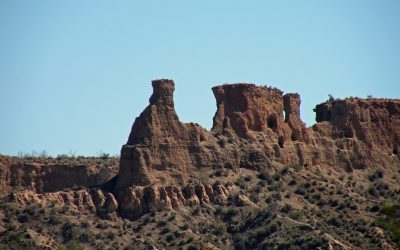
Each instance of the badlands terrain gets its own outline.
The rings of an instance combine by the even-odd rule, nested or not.
[[[37,156],[0,156],[0,249],[282,249],[400,249],[400,99],[355,98],[337,99],[331,98],[315,107],[316,123],[308,129],[300,118],[300,96],[296,93],[284,93],[279,89],[251,84],[229,84],[217,86],[212,89],[216,99],[217,109],[210,132],[197,124],[180,122],[175,110],[173,97],[175,85],[172,80],[161,79],[152,82],[153,92],[147,107],[135,120],[126,143],[122,147],[120,157],[111,157],[105,154],[100,157],[80,157],[61,155],[57,157]]]

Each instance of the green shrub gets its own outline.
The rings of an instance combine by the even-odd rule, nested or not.
[[[372,206],[369,210],[370,212],[374,212],[375,213],[380,211],[380,206],[376,204]]]
[[[224,221],[228,221],[230,220],[239,213],[236,209],[232,208],[230,208],[224,212],[223,217],[222,217]]]
[[[367,191],[369,195],[370,194],[372,196],[376,197],[378,196],[378,192],[376,188],[374,187],[376,186],[371,186],[373,185],[369,186]]]
[[[49,224],[53,225],[57,225],[61,223],[61,221],[58,216],[51,214],[53,215],[50,215],[48,222]]]
[[[248,175],[244,177],[244,181],[249,182],[252,180],[252,176]]]
[[[187,248],[187,250],[200,250],[201,249],[198,245],[190,244]]]
[[[80,245],[77,241],[73,240],[71,240],[65,245],[65,249],[70,250],[83,250],[84,248],[84,247]]]
[[[73,224],[69,222],[67,222],[63,225],[62,230],[62,234],[65,240],[65,241],[69,241],[74,239],[78,239],[81,236],[82,232],[80,228]]]
[[[293,167],[296,172],[300,172],[300,171],[302,168],[303,167],[299,164],[294,165]]]
[[[295,189],[295,193],[299,195],[305,195],[306,194],[306,190],[304,189],[305,188],[300,186]]]
[[[327,221],[327,223],[336,227],[342,227],[340,226],[344,223],[337,217],[330,217]]]
[[[253,193],[253,194],[250,195],[250,197],[251,201],[255,203],[259,202],[259,196],[258,195]]]
[[[368,176],[368,179],[372,182],[376,180],[377,179],[383,178],[384,174],[383,170],[379,170],[381,169],[375,171],[375,172]]]
[[[165,234],[170,232],[170,229],[167,227],[163,228],[160,232],[160,234]]]
[[[226,233],[227,228],[225,224],[223,223],[215,223],[213,226],[215,235],[222,235]]]
[[[385,230],[390,232],[395,240],[399,243],[400,243],[400,221],[394,219],[389,217],[385,218],[383,217],[379,217],[375,220],[378,225],[379,226]]]
[[[278,181],[280,178],[281,180],[282,174],[279,172],[277,172],[273,174],[272,178],[276,181]]]
[[[28,214],[24,213],[17,215],[17,220],[21,223],[26,223],[28,222],[30,218]]]
[[[288,218],[292,218],[291,219],[299,221],[303,216],[303,212],[298,210],[293,210],[295,211],[291,211],[288,216],[290,217]]]
[[[166,225],[168,223],[166,221],[162,220],[161,220],[157,222],[157,226],[160,227],[162,227]]]
[[[268,172],[264,171],[260,172],[257,176],[258,178],[267,182],[268,185],[269,183],[269,186],[272,182],[273,184],[273,179]]]
[[[293,209],[293,207],[289,204],[286,203],[282,208],[281,211],[285,213],[288,213],[292,211]]]
[[[168,234],[166,238],[166,240],[168,243],[175,240],[176,239],[174,234]]]
[[[388,202],[384,204],[380,212],[385,215],[389,216],[390,217],[400,217],[400,205],[395,204],[391,202]]]

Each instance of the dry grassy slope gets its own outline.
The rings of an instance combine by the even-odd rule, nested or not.
[[[232,189],[226,203],[222,205],[187,206],[176,210],[146,214],[135,220],[126,220],[114,213],[102,217],[83,209],[76,209],[71,205],[48,204],[38,207],[31,205],[20,205],[3,200],[0,211],[1,223],[0,240],[4,248],[19,249],[46,245],[52,248],[63,246],[69,249],[78,249],[82,247],[86,249],[147,249],[152,246],[161,249],[300,249],[326,249],[331,246],[335,249],[397,249],[396,244],[389,234],[379,228],[379,211],[388,207],[387,201],[399,201],[400,197],[399,183],[400,174],[398,169],[356,170],[350,174],[339,169],[315,168],[302,168],[298,166],[276,166],[263,172],[245,169],[233,170],[208,170],[203,174],[209,176],[208,181],[231,185]]]

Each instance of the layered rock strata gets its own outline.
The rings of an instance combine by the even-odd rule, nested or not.
[[[11,192],[26,190],[30,190],[37,193],[53,192],[62,190],[67,188],[80,187],[93,187],[98,186],[106,182],[116,175],[118,170],[101,164],[97,165],[74,163],[63,164],[57,163],[28,163],[21,160],[12,158],[13,157],[0,156],[0,195],[5,195]]]
[[[185,207],[189,207],[210,204],[225,204],[228,198],[230,188],[220,184],[214,185],[208,185],[198,184],[196,185],[189,185],[183,188],[176,186],[168,186],[166,187],[158,185],[140,186],[133,186],[126,189],[119,193],[120,213],[124,216],[130,218],[136,218],[145,213],[152,212],[156,212],[175,209],[177,210]]]
[[[69,209],[81,212],[96,212],[99,214],[112,213],[118,210],[118,203],[113,194],[96,189],[91,190],[81,189],[83,190],[71,191],[50,192],[43,194],[38,194],[32,191],[25,191],[14,193],[9,195],[9,200],[24,205],[36,205],[44,207],[49,206],[57,206],[66,207]]]
[[[217,108],[212,129],[208,131],[197,124],[180,122],[174,106],[173,94],[176,86],[172,80],[163,79],[152,81],[153,93],[145,110],[135,119],[127,143],[122,147],[121,152],[119,173],[108,185],[110,192],[84,189],[79,191],[55,192],[72,185],[93,186],[102,184],[108,179],[97,170],[78,165],[66,167],[31,165],[17,165],[1,172],[3,193],[9,192],[10,187],[25,187],[30,190],[15,194],[11,197],[19,203],[30,203],[43,204],[50,202],[74,204],[76,209],[109,213],[117,211],[125,217],[136,218],[145,213],[210,204],[224,204],[227,200],[232,186],[219,184],[209,185],[202,181],[204,174],[216,169],[228,169],[235,172],[240,168],[261,170],[280,165],[310,167],[317,166],[349,171],[359,168],[400,166],[399,148],[400,144],[400,100],[386,99],[366,99],[350,98],[343,100],[331,100],[316,106],[315,110],[317,123],[308,129],[300,117],[300,96],[296,93],[284,93],[276,88],[260,87],[253,84],[234,84],[217,86],[212,89],[216,99]],[[254,205],[250,200],[243,196],[236,196],[237,204]]]
[[[146,212],[207,203],[219,196],[209,196],[212,189],[215,195],[215,187],[204,186],[188,187],[188,181],[194,179],[199,179],[199,174],[205,169],[219,169],[228,168],[234,171],[239,168],[262,169],[272,166],[274,162],[285,165],[316,166],[314,165],[337,167],[349,171],[355,168],[373,167],[377,164],[384,167],[392,164],[399,165],[400,111],[400,101],[381,99],[350,99],[329,101],[318,105],[315,110],[317,123],[308,129],[300,117],[300,96],[296,93],[283,94],[279,89],[267,87],[260,87],[253,84],[234,84],[217,86],[212,89],[216,98],[217,108],[212,129],[208,131],[196,124],[180,122],[174,107],[173,95],[175,88],[173,80],[163,79],[152,81],[153,91],[149,105],[134,122],[128,141],[121,149],[120,170],[114,190],[120,205],[120,210],[129,217],[134,217]]]

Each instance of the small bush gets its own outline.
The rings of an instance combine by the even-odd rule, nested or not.
[[[342,221],[337,217],[330,217],[327,221],[327,223],[336,227],[340,227],[342,225]]]
[[[74,240],[70,240],[65,246],[66,249],[69,250],[82,250],[85,248],[78,243],[78,242]]]
[[[299,221],[303,216],[303,213],[301,211],[297,210],[295,211],[291,211],[289,214],[289,218],[291,218],[291,219]]]
[[[57,225],[61,223],[61,221],[58,216],[54,215],[50,215],[48,222],[49,224],[53,225]]]
[[[400,216],[400,205],[394,204],[390,202],[384,204],[381,210],[381,213],[388,216],[393,217]]]
[[[157,226],[160,227],[162,227],[166,225],[168,223],[165,221],[161,220],[157,222]]]
[[[62,234],[65,240],[68,241],[77,239],[81,236],[82,232],[80,228],[69,222],[67,222],[63,225],[62,230]]]
[[[298,187],[295,189],[295,193],[299,195],[305,195],[306,193],[306,189],[305,191],[304,187]]]
[[[200,250],[201,248],[199,246],[192,244],[190,244],[187,248],[187,250]]]
[[[224,221],[228,221],[232,219],[232,218],[238,214],[238,211],[237,210],[233,208],[230,208],[224,213],[223,218]]]
[[[161,234],[165,234],[170,232],[170,229],[167,227],[166,227],[162,229],[160,233]]]
[[[227,229],[225,224],[223,223],[216,223],[213,225],[214,229],[214,233],[217,235],[221,235],[225,234]]]
[[[375,213],[380,211],[380,206],[376,204],[372,206],[369,210],[370,212],[374,212]]]
[[[17,220],[21,223],[26,223],[28,222],[30,218],[28,214],[24,213],[21,214],[20,213],[17,217]]]
[[[248,182],[252,180],[252,176],[248,175],[244,177],[244,179],[247,183]]]
[[[176,238],[174,234],[168,234],[166,238],[166,240],[168,243],[175,240]]]
[[[253,194],[250,195],[250,197],[251,201],[255,203],[259,202],[259,196],[258,195],[253,193]]]
[[[282,208],[281,211],[285,213],[288,213],[292,211],[293,209],[293,207],[289,204],[286,203]]]
[[[380,170],[377,170],[372,174],[368,176],[368,179],[372,182],[376,180],[376,179],[380,179],[383,178],[384,174],[384,171],[379,169]]]
[[[260,173],[257,176],[258,178],[267,182],[267,184],[269,184],[270,185],[273,181],[273,179],[268,172],[264,171]]]
[[[303,167],[299,164],[294,165],[293,167],[296,172],[300,172],[300,171],[302,168]]]
[[[376,186],[369,186],[368,191],[367,189],[368,194],[372,196],[377,197],[379,194],[376,188],[374,187]]]

